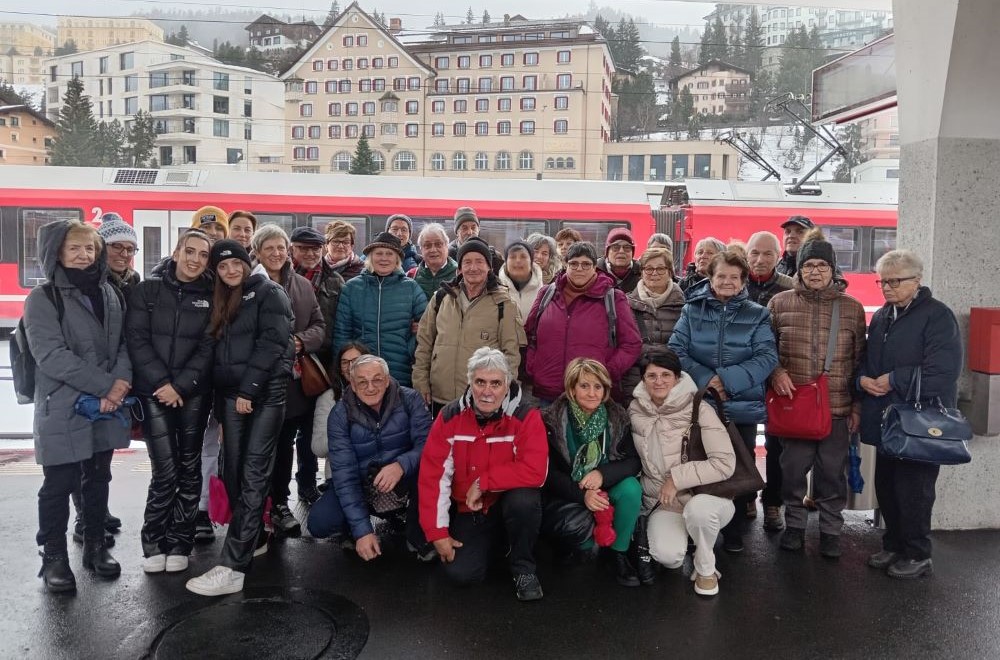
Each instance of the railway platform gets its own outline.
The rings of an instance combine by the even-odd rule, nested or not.
[[[368,565],[331,544],[306,537],[274,541],[269,552],[255,561],[243,593],[211,600],[185,591],[184,581],[216,564],[222,539],[196,548],[186,573],[144,575],[138,536],[149,477],[148,458],[141,446],[115,454],[110,505],[125,522],[113,552],[124,568],[119,580],[100,580],[81,568],[81,548],[71,543],[70,558],[79,583],[76,595],[47,594],[36,575],[40,563],[33,540],[41,472],[30,451],[5,448],[0,442],[0,527],[4,552],[0,553],[0,658],[37,659],[120,658],[488,658],[649,657],[720,658],[1000,658],[1000,531],[935,532],[935,576],[910,582],[893,580],[863,564],[880,543],[865,513],[850,512],[839,562],[819,557],[813,520],[803,555],[778,550],[778,537],[762,531],[760,518],[752,522],[744,553],[732,556],[718,549],[721,593],[707,600],[694,594],[688,576],[691,568],[660,572],[655,586],[630,589],[617,586],[612,572],[592,563],[559,569],[541,549],[539,571],[546,597],[538,603],[518,603],[502,565],[478,588],[455,588],[444,579],[436,565],[422,565],[400,547],[389,547],[379,560]]]

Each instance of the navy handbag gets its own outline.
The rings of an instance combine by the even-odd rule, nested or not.
[[[928,402],[921,402],[921,372],[919,366],[915,371],[907,393],[907,403],[889,405],[883,413],[882,428],[882,440],[876,451],[882,455],[903,460],[940,465],[952,465],[968,463],[972,459],[966,442],[974,436],[970,424],[958,409],[946,408],[938,397]],[[915,385],[915,398],[910,401],[910,393]]]

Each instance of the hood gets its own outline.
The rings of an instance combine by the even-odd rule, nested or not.
[[[462,275],[458,274],[455,278],[450,281],[441,283],[441,288],[450,296],[457,298],[461,284],[464,280]],[[485,285],[484,292],[489,293],[495,292],[500,288],[501,284],[496,275],[490,270],[487,275],[487,279]]]
[[[447,277],[456,272],[457,270],[457,263],[453,258],[448,257],[446,262],[436,274],[431,272],[430,268],[426,264],[426,262],[421,262],[417,272],[427,277]]]
[[[688,289],[686,295],[686,299],[688,303],[702,302],[706,304],[722,304],[715,296],[711,289],[711,281],[706,279]],[[748,299],[747,287],[745,285],[736,295],[727,302],[738,303]]]
[[[583,295],[596,298],[602,298],[608,290],[614,287],[615,282],[613,277],[600,269],[597,269],[595,279],[587,290]],[[565,287],[568,281],[568,273],[563,270],[557,277],[555,282],[557,291],[561,293]]]
[[[503,416],[513,416],[521,402],[522,398],[522,393],[519,385],[516,380],[511,380],[508,392],[505,397],[500,406],[499,411]],[[463,395],[458,399],[459,409],[461,411],[468,409],[475,411],[471,387],[467,386]]]
[[[659,307],[682,307],[686,302],[685,294],[676,283],[671,282],[669,290],[665,299]],[[659,308],[654,308],[652,304],[646,300],[639,297],[638,287],[627,295],[628,301],[631,308],[638,311],[648,311],[654,313]]]
[[[847,287],[847,283],[843,280],[833,279],[828,287],[819,291],[814,291],[810,289],[806,288],[800,277],[796,277],[794,291],[807,299],[821,299],[819,300],[832,299],[843,294]]]
[[[44,274],[49,281],[53,281],[58,263],[60,250],[71,225],[71,221],[63,220],[49,223],[39,229],[37,238],[38,260]],[[105,281],[108,273],[107,261],[104,257],[103,241],[101,251],[95,256],[101,281]]]
[[[530,278],[524,287],[537,286],[541,287],[543,279],[543,275],[541,267],[536,263],[532,263],[532,270]],[[498,278],[500,283],[506,286],[509,290],[516,291],[517,289],[514,282],[507,273],[506,264],[500,270]]]
[[[161,279],[172,287],[186,291],[202,291],[206,290],[210,292],[213,288],[215,279],[210,270],[206,269],[199,278],[191,282],[183,282],[176,278],[176,262],[173,258],[169,258],[159,275],[146,279]]]
[[[645,414],[651,416],[674,413],[690,405],[698,389],[692,378],[685,372],[681,372],[681,378],[668,395],[665,401],[658,407],[653,402],[642,381],[636,386],[633,392],[634,399],[632,405]]]

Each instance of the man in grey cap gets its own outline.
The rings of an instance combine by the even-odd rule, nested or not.
[[[788,218],[781,226],[783,233],[783,245],[784,251],[775,269],[779,273],[794,277],[797,271],[797,253],[806,233],[816,225],[806,216],[796,215]]]
[[[336,314],[336,309],[340,294],[344,286],[344,280],[323,257],[326,237],[311,225],[294,228],[290,236],[290,255],[295,272],[309,280],[313,287],[328,331],[317,355],[328,370],[334,368],[332,361],[332,329]]]
[[[454,230],[456,237],[449,246],[449,257],[458,262],[458,252],[461,245],[471,237],[478,237],[480,233],[480,222],[474,209],[467,206],[457,208],[454,217]],[[491,264],[494,275],[498,275],[504,263],[503,257],[490,245]]]

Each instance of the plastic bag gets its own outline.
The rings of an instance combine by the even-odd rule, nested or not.
[[[860,448],[856,438],[852,438],[849,448],[848,482],[852,492],[859,495],[863,492],[865,483],[861,470],[861,465],[862,461],[860,453]]]
[[[232,516],[230,505],[224,482],[215,474],[209,476],[209,494],[208,511],[210,520],[217,525],[223,525],[228,524]]]

